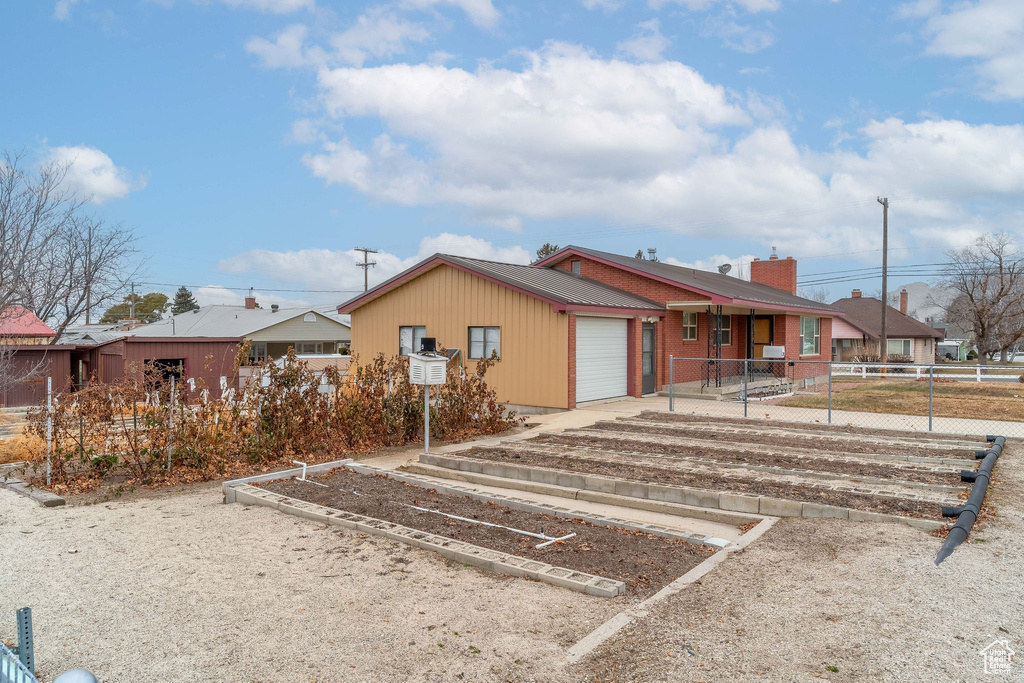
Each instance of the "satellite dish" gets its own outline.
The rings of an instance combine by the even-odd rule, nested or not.
[[[728,273],[731,269],[731,264],[727,263],[718,266],[718,272],[724,275]]]

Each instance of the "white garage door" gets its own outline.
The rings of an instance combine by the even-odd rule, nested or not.
[[[627,394],[627,327],[625,319],[591,317],[577,317],[576,330],[576,402],[581,402],[623,396]]]

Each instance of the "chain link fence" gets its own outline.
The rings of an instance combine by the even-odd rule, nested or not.
[[[669,411],[721,417],[742,417],[781,421],[842,425],[913,432],[934,432],[964,434],[997,434],[1024,438],[1024,366],[938,364],[880,363],[752,359],[669,358]]]

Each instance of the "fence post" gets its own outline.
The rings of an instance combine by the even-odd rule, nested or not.
[[[32,628],[31,608],[27,607],[16,610],[17,632],[18,643],[17,650],[18,659],[21,663],[33,676],[35,675],[34,656],[34,642]]]
[[[425,453],[429,453],[429,437],[430,425],[429,402],[429,389],[430,385],[425,383],[424,385],[425,401],[425,425],[424,427],[425,431],[424,435],[425,445]]]
[[[170,472],[172,467],[172,456],[173,434],[174,423],[173,418],[175,399],[175,376],[171,374],[170,399],[169,424],[167,455],[167,471]]]
[[[832,384],[833,362],[829,360],[828,367],[828,394],[827,398],[828,410],[827,423],[832,424]]]
[[[670,355],[669,360],[669,411],[673,413],[674,410],[674,356]]]
[[[749,375],[749,359],[744,358],[744,376],[743,383],[744,387],[743,391],[744,401],[744,418],[748,417],[748,407]]]
[[[929,402],[928,406],[929,420],[929,425],[928,429],[930,433],[933,429],[933,389],[934,365],[929,367]]]
[[[976,370],[976,380],[977,382],[981,382],[981,368],[980,363]]]
[[[46,482],[48,486],[51,484],[51,464],[52,442],[52,428],[53,424],[52,417],[52,377],[47,377],[47,430],[46,473]]]

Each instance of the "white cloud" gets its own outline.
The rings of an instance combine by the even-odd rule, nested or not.
[[[80,145],[71,147],[57,147],[49,150],[48,161],[68,166],[65,183],[85,198],[98,205],[111,199],[122,198],[128,195],[130,191],[145,188],[146,182],[144,178],[133,176],[128,170],[116,166],[110,157],[100,150],[93,147]]]
[[[361,66],[371,58],[381,59],[404,53],[409,43],[422,42],[430,39],[430,34],[424,26],[405,20],[392,11],[384,8],[373,8],[357,18],[353,25],[345,30],[332,33],[326,38],[330,48],[325,49],[317,45],[307,46],[306,41],[310,31],[307,26],[299,24],[289,26],[273,36],[272,41],[262,37],[251,37],[245,44],[246,51],[259,57],[263,66],[269,68],[293,68],[305,66],[324,66],[341,64]]]
[[[975,70],[981,81],[982,94],[989,99],[998,100],[1024,98],[1024,3],[1019,0],[981,0],[955,4],[944,14],[940,3],[923,1],[903,6],[903,16],[928,17],[924,31],[931,41],[927,49],[928,54],[975,60]]]
[[[245,43],[245,49],[260,58],[263,66],[270,68],[293,68],[307,65],[309,63],[303,49],[308,30],[305,25],[296,24],[287,27],[275,35],[273,42],[261,37],[252,37]]]
[[[315,5],[315,0],[220,0],[225,4],[234,8],[249,9],[270,13],[281,14],[289,13],[304,9],[313,9]]]
[[[393,12],[380,8],[375,8],[360,16],[354,25],[345,31],[333,35],[329,41],[338,60],[346,64],[361,65],[370,57],[382,58],[404,53],[407,42],[424,42],[431,36],[423,26],[403,19]]]
[[[218,266],[221,271],[235,274],[250,273],[284,282],[301,284],[310,289],[350,290],[341,294],[328,296],[342,301],[363,290],[363,270],[355,265],[363,261],[363,253],[353,250],[305,249],[296,251],[251,250],[221,261]],[[437,252],[496,261],[527,264],[531,261],[531,253],[521,247],[497,247],[485,240],[467,235],[443,233],[436,236],[429,236],[422,239],[415,254],[404,258],[398,255],[383,251],[371,256],[378,263],[370,271],[370,286],[396,275]]]
[[[774,44],[774,37],[769,31],[755,28],[749,25],[739,23],[728,14],[710,18],[704,23],[703,34],[707,36],[721,38],[723,46],[742,52],[750,54],[760,51]]]
[[[493,5],[492,0],[402,0],[401,4],[406,7],[421,9],[427,9],[443,4],[453,5],[461,9],[476,26],[483,28],[493,28],[500,22],[501,14]]]
[[[599,9],[607,13],[615,12],[623,6],[625,0],[581,0],[581,4],[588,10],[595,10]]]
[[[71,21],[71,10],[80,0],[58,0],[55,5],[53,15],[53,19],[60,21]]]
[[[692,11],[700,11],[707,10],[718,4],[726,4],[730,6],[738,6],[751,13],[766,12],[772,12],[778,10],[781,5],[781,0],[649,0],[649,5],[654,9],[659,9],[670,4],[679,4]]]
[[[749,269],[749,264],[756,256],[749,254],[731,257],[724,254],[719,254],[702,259],[687,262],[671,257],[665,258],[664,262],[682,267],[711,272],[719,272],[719,267],[726,263],[731,266],[727,274],[731,276],[746,280],[750,280]]]
[[[658,18],[637,24],[637,30],[631,39],[618,43],[617,50],[622,53],[641,61],[657,61],[661,59],[663,51],[668,48],[670,41],[660,31],[660,26]]]
[[[209,285],[197,288],[194,293],[197,302],[200,306],[223,305],[239,306],[244,304],[245,294],[217,285]],[[291,307],[307,306],[311,305],[307,300],[300,298],[293,298],[283,297],[275,293],[266,293],[256,290],[254,294],[258,304],[262,307],[266,308],[273,304],[277,304],[283,307]]]

